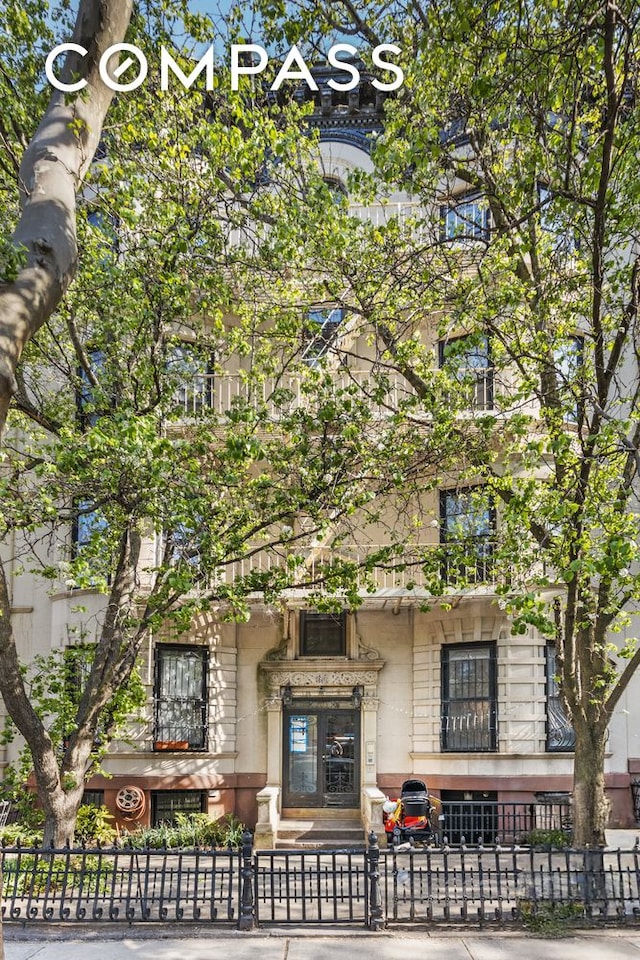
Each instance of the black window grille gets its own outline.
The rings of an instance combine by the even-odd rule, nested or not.
[[[496,646],[492,643],[485,644],[443,646],[442,651],[441,674],[442,680],[441,749],[447,752],[489,752],[497,750],[497,717]]]
[[[554,752],[573,751],[575,747],[575,733],[567,717],[560,695],[557,678],[556,657],[556,652],[554,644],[548,643],[546,649],[546,677],[547,699],[547,742],[546,747],[548,752]]]
[[[346,612],[336,614],[326,613],[317,613],[302,611],[300,619],[300,650],[301,656],[346,656]]]
[[[208,651],[202,646],[159,644],[156,649],[155,718],[154,742],[157,750],[204,750],[207,743],[207,693]]]
[[[188,791],[173,790],[169,791],[151,791],[151,818],[153,826],[176,823],[176,814],[187,815],[206,812],[206,795],[204,791]]]
[[[101,807],[104,803],[104,790],[85,790],[82,799],[82,805],[87,806]]]
[[[75,724],[75,714],[78,708],[84,691],[90,676],[96,648],[95,643],[85,643],[67,646],[63,652],[63,669],[65,692],[66,697],[71,707],[71,712],[62,742],[63,749],[67,748],[72,728]],[[113,709],[109,704],[102,708],[95,732],[94,747],[98,748],[108,736],[114,722]],[[104,797],[103,791],[84,791],[82,804],[94,803],[89,797],[94,793],[101,795],[102,799],[93,805],[99,806],[103,801]]]
[[[444,582],[451,585],[475,584],[491,581],[494,571],[494,545],[496,522],[495,509],[491,500],[482,487],[442,490],[440,496],[440,538],[442,546],[442,564],[441,575]]]

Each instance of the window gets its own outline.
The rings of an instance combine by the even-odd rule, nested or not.
[[[440,539],[444,548],[442,577],[445,582],[451,584],[456,582],[481,583],[491,579],[493,571],[492,555],[496,521],[494,508],[490,498],[483,487],[476,487],[440,491]]]
[[[572,751],[575,747],[575,734],[567,717],[560,697],[557,677],[555,644],[548,643],[546,647],[546,684],[547,706],[547,733],[546,748],[548,752]]]
[[[484,333],[453,338],[439,343],[439,365],[450,373],[452,377],[460,383],[467,407],[479,410],[493,409],[494,393],[494,371],[492,363],[489,339]]]
[[[580,246],[575,229],[575,223],[570,223],[573,212],[566,209],[566,202],[555,194],[547,185],[540,183],[538,187],[538,198],[540,206],[540,228],[549,239],[555,253],[570,257],[576,253]]]
[[[175,379],[175,402],[179,412],[188,415],[193,415],[213,406],[214,385],[212,356],[209,350],[196,343],[184,341],[170,346],[166,362],[167,373]]]
[[[156,749],[189,750],[204,750],[207,744],[207,691],[208,651],[202,646],[193,647],[184,645],[159,644],[156,649],[155,718],[154,740]]]
[[[195,569],[199,567],[201,559],[201,550],[202,528],[196,528],[193,524],[179,523],[170,535],[170,559],[173,564],[185,563]]]
[[[81,803],[84,806],[100,807],[104,805],[104,790],[84,790]]]
[[[65,732],[62,743],[64,750],[68,745],[68,738],[72,729],[68,724],[75,726],[75,716],[90,675],[95,653],[95,643],[82,643],[66,647],[63,652],[64,693],[71,710],[67,710],[68,718],[65,722]],[[110,704],[102,708],[93,743],[95,748],[99,747],[112,728],[114,722],[113,709]],[[98,807],[103,801],[95,802],[89,799],[90,792],[86,791],[83,795],[83,804],[93,803]]]
[[[96,541],[100,534],[108,528],[108,522],[100,510],[95,508],[91,502],[86,500],[80,500],[75,505],[72,529],[72,552],[75,559],[96,545]]]
[[[486,200],[479,194],[465,194],[456,202],[441,208],[441,239],[449,241],[471,241],[488,239],[489,231],[489,210]]]
[[[469,646],[446,646],[442,648],[441,674],[442,680],[441,723],[441,749],[448,752],[480,752],[496,750],[497,709],[496,696],[496,649],[494,643]]]
[[[104,403],[100,399],[97,389],[91,381],[86,369],[80,365],[77,372],[80,379],[80,384],[77,394],[77,409],[80,426],[83,431],[95,425],[104,413]],[[87,357],[90,362],[91,370],[95,379],[99,381],[104,376],[106,361],[104,350],[97,348],[87,349]]]
[[[302,612],[300,618],[300,651],[302,656],[346,656],[346,614],[343,612],[339,614],[333,614]]]
[[[583,397],[583,387],[581,382],[584,365],[584,338],[577,335],[569,337],[564,343],[557,345],[553,351],[553,359],[555,370],[557,387],[561,402],[565,404],[564,417],[566,421],[574,423],[578,421],[580,410],[580,403]]]
[[[74,571],[75,579],[73,586],[77,588],[93,588],[102,577],[108,583],[110,579],[112,566],[111,543],[108,534],[108,522],[102,511],[89,500],[79,500],[74,504],[71,537],[71,555],[73,560],[82,562],[76,563]]]
[[[176,820],[176,814],[182,814],[187,815],[206,812],[206,795],[204,791],[170,791],[151,791],[151,818],[153,826],[159,826],[163,824],[173,825]]]
[[[305,339],[302,356],[305,362],[310,366],[315,366],[326,355],[337,336],[339,328],[344,318],[344,311],[340,308],[314,308],[308,312],[305,330]]]

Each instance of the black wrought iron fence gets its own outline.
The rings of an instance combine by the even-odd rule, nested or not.
[[[248,833],[241,851],[195,850],[66,849],[6,848],[0,850],[4,884],[3,919],[25,923],[41,921],[192,921],[233,924],[242,929],[290,924],[354,924],[375,930],[391,924],[464,922],[499,923],[543,917],[560,907],[575,920],[614,920],[627,923],[640,920],[640,845],[628,851],[540,850],[519,845],[415,847],[380,850],[373,834],[363,849],[327,850],[254,850]]]
[[[480,842],[485,844],[499,842],[503,844],[526,843],[533,833],[539,831],[560,831],[569,834],[572,828],[570,802],[538,803],[488,801],[442,801],[443,832],[450,844],[468,843],[473,844]]]
[[[129,922],[151,920],[233,921],[237,918],[240,854],[236,851],[200,850],[149,850],[89,848],[51,850],[17,847],[2,849],[3,901],[2,911],[4,920],[33,921],[104,920]]]
[[[285,924],[305,922],[338,924],[347,923],[367,924],[370,880],[369,860],[363,850],[325,851],[277,851],[257,851],[255,861],[255,919],[258,924]]]
[[[561,905],[566,919],[637,921],[640,917],[640,849],[636,846],[632,851],[552,850],[541,852],[532,848],[464,847],[416,850],[388,854],[381,859],[381,876],[382,906],[387,922],[468,921],[490,922],[529,919],[552,914]]]

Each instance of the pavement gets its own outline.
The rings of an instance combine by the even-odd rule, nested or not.
[[[346,932],[285,930],[213,933],[195,929],[170,930],[168,937],[151,930],[142,938],[138,928],[125,928],[116,938],[111,930],[85,931],[82,936],[74,929],[62,940],[59,932],[45,939],[34,939],[31,931],[14,930],[5,926],[5,960],[257,960],[335,960],[340,956],[353,960],[402,960],[414,957],[424,960],[591,960],[640,960],[640,927],[622,930],[587,931],[565,937],[548,938],[511,932],[447,931],[438,930],[432,934],[419,931]],[[29,937],[16,936],[25,932]]]

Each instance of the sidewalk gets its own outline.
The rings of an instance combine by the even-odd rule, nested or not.
[[[178,937],[173,929],[171,938],[146,939],[140,930],[91,929],[81,940],[77,930],[64,929],[72,939],[34,939],[31,931],[16,930],[5,926],[5,960],[219,960],[293,960],[331,960],[348,955],[349,960],[406,960],[414,956],[422,960],[567,960],[640,960],[640,929],[591,931],[564,938],[549,939],[508,932],[438,931],[432,935],[422,932],[340,933],[281,930],[255,933],[205,933],[202,929],[182,928]],[[158,931],[146,931],[155,937]],[[61,935],[57,929],[51,936]]]

